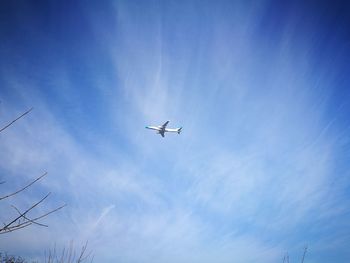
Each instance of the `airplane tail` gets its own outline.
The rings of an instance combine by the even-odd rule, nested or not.
[[[178,127],[177,133],[180,134],[182,129],[182,127],[180,127],[179,129]]]

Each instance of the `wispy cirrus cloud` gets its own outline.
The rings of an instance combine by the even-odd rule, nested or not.
[[[258,5],[222,4],[196,9],[197,5],[159,4],[148,6],[119,2],[109,6],[95,6],[94,12],[87,6],[82,9],[81,17],[88,25],[81,38],[89,36],[90,43],[72,53],[70,45],[63,48],[44,41],[55,50],[63,49],[66,54],[49,77],[49,86],[46,80],[8,69],[1,80],[19,96],[15,99],[4,92],[3,119],[10,119],[24,108],[35,106],[32,113],[1,136],[0,163],[1,171],[15,181],[11,189],[47,170],[50,174],[31,192],[27,192],[14,201],[24,206],[48,190],[54,193],[45,208],[54,207],[57,203],[68,202],[68,207],[47,219],[49,229],[29,228],[0,240],[2,249],[38,257],[46,245],[56,242],[60,247],[74,239],[77,244],[88,239],[96,258],[105,262],[138,262],[143,261],[166,262],[268,262],[279,260],[285,251],[296,257],[306,242],[322,255],[322,247],[330,254],[338,252],[344,261],[348,256],[345,247],[347,240],[347,193],[346,164],[339,165],[346,146],[348,129],[342,130],[341,112],[348,109],[347,103],[332,105],[332,86],[337,83],[334,64],[324,62],[320,68],[314,64],[313,39],[296,34],[299,21],[289,17],[280,27],[269,27],[269,7],[264,1]],[[168,136],[164,139],[143,129],[145,125],[161,123],[169,119],[171,125],[184,125],[184,132],[179,136]],[[47,69],[39,67],[35,76],[43,75]],[[71,35],[67,35],[70,44],[76,44]],[[98,12],[109,14],[105,20]],[[33,235],[41,238],[31,243]],[[29,64],[30,59],[23,56],[23,61]],[[262,31],[274,39],[268,40]],[[312,254],[310,261],[319,258]],[[4,203],[3,210],[11,203]],[[259,28],[265,22],[266,29]]]

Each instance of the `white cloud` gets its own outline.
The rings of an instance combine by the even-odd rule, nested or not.
[[[6,111],[9,119],[18,112],[21,104],[34,104],[35,110],[0,137],[0,167],[16,181],[13,188],[47,170],[50,174],[31,192],[25,193],[15,200],[23,207],[46,191],[53,191],[52,198],[40,212],[64,202],[69,206],[44,221],[50,225],[49,229],[29,228],[0,240],[0,246],[6,250],[42,253],[44,247],[55,242],[62,247],[74,238],[76,245],[88,239],[97,258],[105,262],[139,262],[143,261],[162,262],[269,262],[279,259],[288,246],[297,247],[303,237],[299,236],[296,241],[285,241],[286,237],[313,223],[322,225],[327,218],[339,216],[349,210],[340,197],[335,195],[339,186],[329,187],[334,175],[334,159],[337,149],[330,131],[337,120],[325,121],[326,106],[322,98],[308,87],[314,85],[307,61],[294,60],[288,50],[288,39],[282,43],[280,49],[273,58],[267,58],[251,44],[256,19],[252,10],[242,29],[234,32],[241,37],[236,41],[224,41],[232,28],[222,20],[223,27],[213,33],[213,39],[198,34],[198,41],[208,41],[191,61],[187,56],[191,52],[181,49],[178,55],[172,55],[169,43],[163,43],[161,18],[154,17],[145,33],[136,26],[132,12],[122,5],[117,7],[118,19],[115,33],[124,36],[117,41],[97,25],[95,29],[96,38],[112,38],[105,51],[112,56],[118,83],[98,75],[93,80],[111,121],[104,128],[116,132],[116,138],[102,138],[79,127],[73,131],[52,108],[43,94],[36,93]],[[162,138],[143,129],[144,124],[157,124],[168,119],[176,126],[179,121],[184,127],[183,134]],[[65,85],[62,96],[69,100],[72,84],[64,72],[60,72],[51,81],[56,85]],[[18,82],[15,89],[19,93],[23,92],[26,81],[17,76],[11,76]],[[329,241],[323,235],[315,246],[322,247]],[[328,97],[326,91],[321,97]]]

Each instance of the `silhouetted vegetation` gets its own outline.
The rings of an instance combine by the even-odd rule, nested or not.
[[[34,210],[38,206],[44,202],[49,196],[51,194],[49,191],[46,195],[36,202],[32,204],[27,208],[23,210],[20,209],[14,205],[11,205],[12,209],[14,209],[17,214],[18,215],[8,219],[4,223],[2,221],[3,225],[0,229],[0,234],[3,234],[15,231],[29,226],[33,224],[44,227],[49,227],[46,225],[38,222],[39,220],[44,218],[53,213],[63,208],[65,205],[60,206],[43,214],[38,215],[33,217],[29,217],[28,214]],[[33,180],[23,187],[15,191],[0,197],[0,201],[9,198],[13,198],[27,189],[47,175],[47,171],[40,176]],[[3,132],[17,121],[32,111],[33,107],[14,119],[6,124],[4,127],[0,128],[0,133]],[[3,187],[6,181],[0,181],[1,188]]]

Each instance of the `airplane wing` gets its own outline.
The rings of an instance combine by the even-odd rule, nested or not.
[[[164,137],[164,130],[159,130],[158,133],[159,134],[163,137]]]
[[[166,121],[161,127],[163,128],[161,129],[165,129],[166,127],[169,122],[170,121]]]

